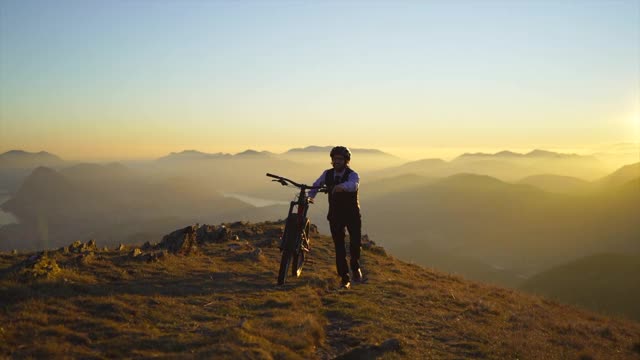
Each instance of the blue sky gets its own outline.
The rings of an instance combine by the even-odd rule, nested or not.
[[[417,158],[434,148],[520,148],[553,147],[582,148],[609,142],[637,141],[640,85],[640,1],[344,1],[21,1],[0,1],[0,151],[18,148],[35,151],[46,150],[71,158],[152,157],[184,149],[233,152],[248,148],[277,151],[312,144],[349,144],[354,147],[375,147]]]

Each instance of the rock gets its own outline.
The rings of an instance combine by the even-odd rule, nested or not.
[[[197,226],[193,225],[175,231],[167,235],[165,235],[159,245],[159,248],[164,249],[175,254],[184,254],[182,255],[190,254],[197,251],[197,237],[196,239]]]
[[[310,224],[309,231],[310,234],[319,234],[319,231],[317,225],[313,224]]]
[[[214,242],[218,241],[218,233],[219,229],[218,229],[213,225],[208,225],[204,224],[204,225],[198,227],[196,231],[196,238],[199,243]]]
[[[120,252],[125,250],[126,248],[124,244],[120,243],[118,247],[117,248],[118,252],[119,250]]]
[[[222,225],[218,230],[216,237],[216,241],[219,242],[223,242],[228,240],[231,233],[230,231],[226,226]]]
[[[232,235],[231,239],[234,241],[239,241],[240,239],[238,235]]]
[[[81,241],[77,240],[79,241],[74,241],[73,243],[68,246],[70,252],[73,253],[80,253],[81,251],[82,245],[83,245]]]
[[[95,251],[97,250],[96,241],[93,239],[86,243],[82,243],[81,241],[76,241],[71,244],[68,246],[69,252],[74,253],[83,253]]]
[[[139,257],[141,259],[147,262],[157,262],[163,259],[167,256],[168,252],[165,250],[161,250],[163,251],[159,251],[145,254]]]
[[[374,245],[367,249],[372,253],[376,254],[387,257],[387,253],[384,247]]]
[[[94,252],[83,252],[85,253],[81,253],[77,258],[78,263],[82,265],[87,265],[92,262],[95,258],[95,256]]]
[[[374,241],[370,240],[368,234],[364,234],[361,238],[361,244],[362,248],[367,250],[376,245]]]
[[[17,249],[13,249],[11,253],[13,255],[17,255],[18,254],[18,250]]]
[[[142,250],[146,250],[145,251],[149,250],[153,247],[149,241],[148,241],[144,243],[142,247]]]
[[[130,253],[130,257],[131,257],[135,258],[141,255],[142,255],[142,253],[141,249],[137,248],[134,248]]]
[[[57,263],[54,259],[49,258],[47,254],[44,252],[33,256],[23,262],[19,274],[23,279],[27,280],[41,278],[49,278],[54,276],[60,272],[61,270]]]
[[[231,224],[230,223],[230,227],[234,228],[245,227],[250,225],[250,223],[246,221],[237,221]]]

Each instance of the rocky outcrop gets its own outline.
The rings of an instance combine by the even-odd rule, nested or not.
[[[45,252],[32,256],[23,262],[20,266],[19,275],[23,280],[27,280],[43,278],[50,278],[58,274],[61,270],[56,261],[48,256],[46,252]]]
[[[171,253],[176,254],[185,255],[193,253],[197,251],[197,232],[198,228],[197,225],[191,225],[173,232],[164,236],[158,247],[166,250]]]

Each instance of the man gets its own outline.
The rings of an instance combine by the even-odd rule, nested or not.
[[[350,267],[353,274],[353,280],[359,283],[362,279],[362,274],[359,263],[361,243],[361,218],[358,195],[359,175],[348,166],[352,155],[349,149],[343,146],[336,146],[330,152],[333,168],[324,171],[322,175],[314,182],[313,186],[319,186],[326,185],[328,189],[329,209],[327,218],[330,224],[331,234],[335,245],[336,257],[336,266],[338,274],[341,278],[341,287],[350,288],[351,284],[346,257],[345,240],[345,227],[348,231],[350,238]],[[309,195],[312,202],[317,193],[317,190],[310,190]]]

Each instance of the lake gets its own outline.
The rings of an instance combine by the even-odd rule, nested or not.
[[[223,197],[229,197],[234,198],[257,207],[264,207],[274,205],[288,205],[290,201],[281,201],[259,198],[250,196],[242,194],[232,193],[223,193]]]
[[[18,222],[16,218],[11,213],[5,212],[1,209],[0,210],[0,226],[13,223],[17,223]],[[11,198],[11,196],[10,196],[5,193],[0,193],[0,205]]]

